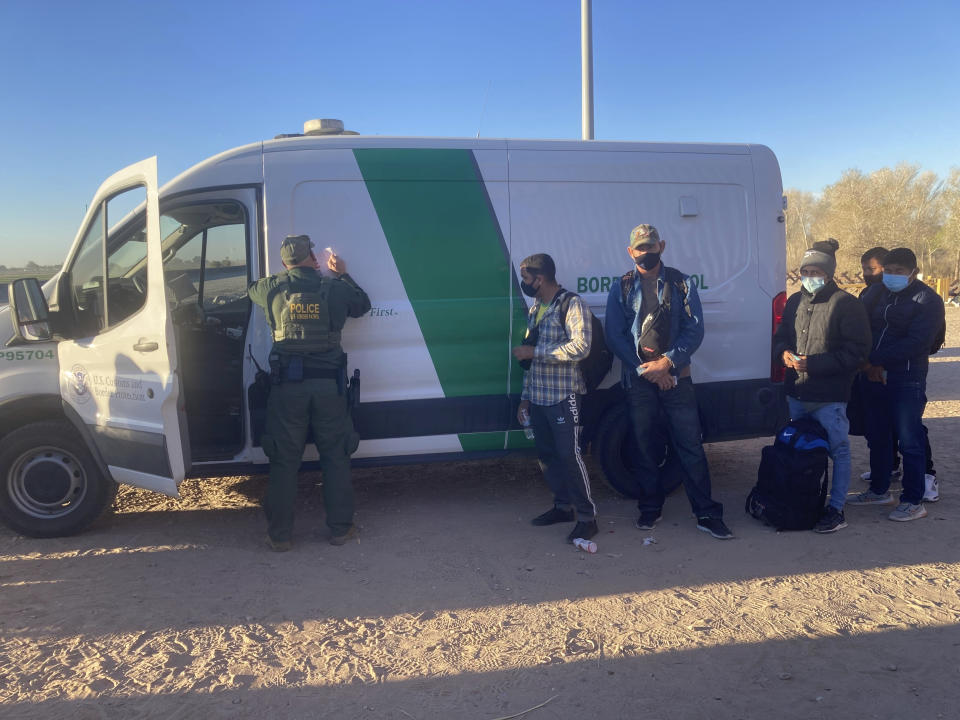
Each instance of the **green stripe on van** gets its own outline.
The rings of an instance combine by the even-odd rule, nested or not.
[[[416,316],[445,396],[504,395],[508,390],[510,313],[515,312],[515,323],[525,324],[525,309],[519,297],[509,298],[513,272],[501,232],[471,151],[458,149],[356,149],[353,151],[413,310]],[[500,448],[505,441],[500,433]]]

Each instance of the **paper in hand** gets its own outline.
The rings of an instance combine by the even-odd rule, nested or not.
[[[318,271],[324,276],[331,277],[335,277],[335,273],[328,266],[329,259],[336,254],[332,247],[326,247],[319,253],[318,262]]]

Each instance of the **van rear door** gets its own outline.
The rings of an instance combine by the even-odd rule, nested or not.
[[[128,167],[107,178],[95,195],[67,263],[58,298],[58,312],[67,339],[59,343],[60,391],[67,410],[83,425],[114,480],[177,496],[178,483],[185,477],[189,455],[174,338],[164,280],[158,200],[157,167],[155,156]]]

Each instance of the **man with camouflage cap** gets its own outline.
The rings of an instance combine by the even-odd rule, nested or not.
[[[627,251],[634,267],[611,289],[606,306],[605,331],[608,347],[620,358],[622,365],[622,384],[627,393],[630,415],[638,449],[636,457],[637,481],[640,488],[638,529],[651,531],[660,519],[665,497],[661,481],[657,443],[659,425],[663,420],[683,471],[683,483],[697,522],[697,528],[719,539],[729,539],[733,535],[722,520],[722,505],[712,499],[709,468],[702,444],[698,408],[690,372],[690,359],[701,343],[704,335],[702,309],[695,284],[684,273],[662,264],[661,257],[665,245],[654,225],[640,224],[631,231]]]
[[[326,266],[336,277],[324,277],[318,273],[318,262],[308,235],[287,236],[279,248],[285,271],[252,283],[247,292],[253,302],[263,308],[274,339],[270,360],[274,384],[269,395],[266,427],[261,444],[270,461],[269,483],[264,505],[268,521],[268,546],[275,551],[290,550],[298,472],[309,427],[318,451],[323,475],[323,496],[332,545],[343,545],[357,532],[353,522],[353,494],[350,472],[350,455],[357,449],[358,437],[354,431],[346,396],[346,355],[340,346],[340,334],[347,317],[360,317],[370,310],[370,299],[346,272],[346,264],[339,256],[331,255]]]

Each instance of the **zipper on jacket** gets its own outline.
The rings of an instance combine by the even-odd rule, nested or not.
[[[894,296],[893,303],[888,303],[884,310],[883,317],[886,324],[880,336],[874,349],[876,350],[879,349],[880,345],[885,334],[889,326],[889,322],[887,316],[888,311],[891,305],[895,305],[898,301],[898,297]]]

